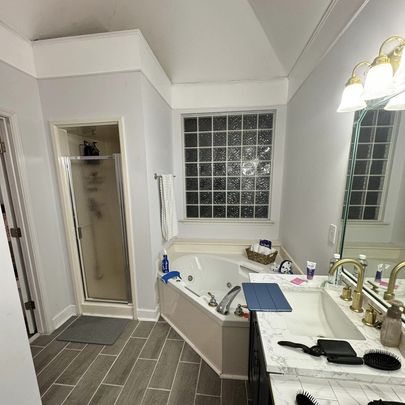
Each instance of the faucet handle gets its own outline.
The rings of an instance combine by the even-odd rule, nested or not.
[[[379,291],[379,286],[372,281],[369,280],[366,282],[370,284],[373,291],[374,292],[378,293]]]
[[[348,282],[343,279],[343,281],[345,285],[340,296],[341,299],[345,301],[351,301],[352,299],[352,287]]]
[[[382,311],[381,311],[373,305],[369,303],[362,321],[365,325],[373,327],[377,325],[377,314],[382,314]]]
[[[213,307],[217,307],[218,304],[215,297],[213,293],[208,292],[208,294],[211,298],[208,304],[209,306]]]
[[[241,317],[245,314],[243,312],[242,305],[240,304],[238,304],[234,312],[234,315]]]

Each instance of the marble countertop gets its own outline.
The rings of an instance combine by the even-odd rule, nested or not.
[[[289,313],[258,312],[257,317],[264,351],[267,370],[270,374],[278,374],[321,378],[349,380],[367,383],[384,383],[405,385],[405,367],[397,371],[392,372],[376,370],[366,366],[354,366],[329,363],[325,356],[315,357],[306,354],[299,350],[278,346],[277,341],[286,340],[302,343],[308,346],[314,346],[318,338],[306,336],[293,336],[286,327],[286,323],[283,319]],[[358,356],[363,356],[366,351],[372,349],[387,349],[401,358],[403,365],[405,360],[397,348],[387,348],[381,345],[379,338],[379,331],[374,328],[364,326],[362,322],[363,315],[352,312],[349,308],[350,303],[344,301],[339,298],[341,287],[337,288],[328,284],[326,291],[364,336],[366,340],[348,340],[356,352]],[[298,286],[291,283],[291,279],[298,277],[295,275],[265,274],[250,273],[251,282],[274,282],[279,284],[280,288],[288,294],[288,290],[297,289],[320,288],[327,281],[327,276],[317,276],[311,281],[306,282]]]
[[[366,405],[371,401],[380,399],[392,401],[400,401],[405,402],[405,386],[398,385],[374,384],[356,382],[331,379],[316,379],[309,377],[285,376],[272,374],[270,377],[274,403],[276,405],[290,405],[295,404],[295,399],[297,392],[304,390],[311,394],[321,405]]]

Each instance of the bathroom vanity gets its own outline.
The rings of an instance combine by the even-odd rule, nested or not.
[[[278,405],[295,403],[295,395],[300,390],[305,389],[321,402],[336,405],[364,404],[380,398],[393,401],[405,401],[405,359],[397,348],[386,348],[379,342],[379,331],[372,327],[365,326],[362,321],[364,313],[355,313],[349,309],[350,303],[339,298],[342,287],[337,287],[326,284],[327,276],[319,276],[298,286],[290,282],[297,275],[262,274],[250,274],[250,282],[274,282],[279,284],[293,309],[291,313],[262,312],[252,313],[250,325],[249,376],[252,400],[254,405],[271,404]],[[334,339],[343,339],[349,342],[359,357],[363,356],[366,351],[372,349],[388,350],[401,358],[403,366],[399,371],[387,372],[373,369],[365,365],[359,366],[333,364],[328,362],[325,356],[315,357],[298,350],[278,345],[277,341],[284,340],[302,343],[310,347],[317,343],[317,339],[322,337]]]

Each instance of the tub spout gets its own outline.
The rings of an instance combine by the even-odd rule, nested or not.
[[[226,316],[229,312],[230,306],[232,302],[238,294],[240,292],[241,288],[240,286],[235,286],[229,291],[228,292],[218,305],[216,309],[217,311],[218,312]]]

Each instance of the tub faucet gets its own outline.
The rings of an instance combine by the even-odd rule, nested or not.
[[[236,286],[229,290],[228,292],[218,305],[216,309],[217,311],[218,312],[226,316],[229,312],[230,306],[232,302],[238,294],[240,292],[241,288],[240,286]]]
[[[394,299],[395,297],[394,288],[395,290],[395,283],[397,279],[399,271],[404,268],[405,268],[405,261],[398,263],[392,270],[390,276],[388,285],[387,290],[384,294],[384,299],[388,301]]]
[[[351,264],[358,269],[357,284],[353,294],[353,300],[350,309],[355,312],[363,312],[362,304],[363,298],[363,294],[362,289],[363,289],[365,273],[365,269],[362,264],[358,261],[353,259],[340,259],[330,268],[329,272],[330,276],[334,274],[337,268],[345,264]]]

